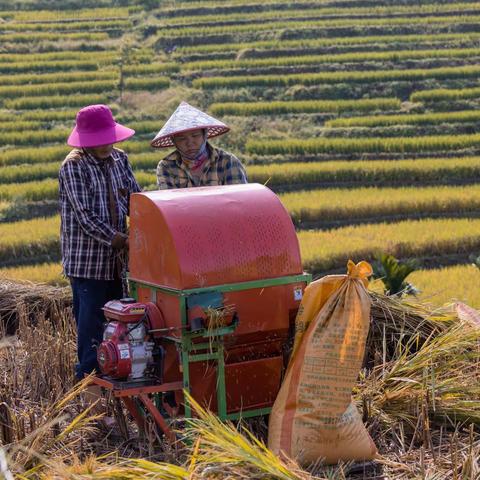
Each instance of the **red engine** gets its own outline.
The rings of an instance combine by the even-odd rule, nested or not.
[[[147,377],[155,377],[161,380],[163,364],[163,350],[157,346],[149,332],[153,329],[159,330],[164,327],[163,317],[157,306],[152,303],[138,303],[133,299],[127,298],[108,302],[103,309],[108,322],[104,331],[103,341],[97,352],[97,358],[100,369],[103,374],[115,379],[121,379],[136,380]]]

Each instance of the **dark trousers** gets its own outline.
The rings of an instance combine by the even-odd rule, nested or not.
[[[96,346],[101,343],[103,336],[103,325],[106,320],[102,308],[107,301],[122,298],[122,283],[120,279],[114,280],[98,280],[72,277],[70,279],[73,295],[73,309],[77,327],[77,349],[78,363],[76,366],[76,378],[83,379],[84,375],[98,369]]]

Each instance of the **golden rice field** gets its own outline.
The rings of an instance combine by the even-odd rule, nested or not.
[[[68,279],[62,276],[62,269],[60,263],[56,262],[52,263],[45,263],[37,265],[33,265],[5,268],[0,269],[0,279],[7,279],[21,281],[27,280],[36,283],[43,283],[53,285],[62,285],[60,286],[68,285]]]
[[[415,271],[408,277],[410,282],[414,284],[420,291],[418,298],[419,301],[436,305],[448,304],[456,301],[465,302],[477,309],[480,309],[480,290],[478,287],[480,280],[480,269],[475,265],[468,264],[464,265],[457,265],[440,269],[424,270]]]
[[[391,223],[368,224],[343,227],[326,231],[312,230],[301,231],[298,235],[303,261],[307,268],[316,271],[325,271],[336,268],[341,270],[345,263],[344,258],[350,258],[356,261],[363,259],[373,259],[376,253],[387,251],[398,258],[421,257],[427,257],[432,258],[457,254],[467,251],[474,251],[480,248],[480,219],[430,219],[429,220],[403,221]]]
[[[320,222],[329,220],[333,221],[345,219],[355,220],[363,218],[369,219],[391,215],[422,215],[448,213],[452,215],[477,211],[480,207],[480,185],[460,187],[425,187],[421,189],[411,187],[391,188],[366,187],[355,189],[329,189],[294,192],[279,195],[280,199],[290,213],[295,222],[300,225],[304,222]]]

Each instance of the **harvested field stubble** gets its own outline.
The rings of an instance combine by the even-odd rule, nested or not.
[[[10,469],[28,479],[38,478],[41,472],[63,478],[161,478],[176,479],[225,478],[226,473],[232,478],[307,480],[362,478],[361,472],[373,467],[368,465],[355,471],[355,464],[326,469],[318,465],[310,471],[303,471],[293,462],[278,460],[246,429],[223,423],[197,405],[197,418],[189,421],[184,432],[191,440],[189,447],[178,450],[159,450],[154,460],[120,459],[117,453],[98,458],[85,456],[89,453],[97,454],[102,436],[96,427],[91,412],[83,410],[79,392],[81,385],[70,391],[74,333],[69,310],[58,309],[53,316],[40,309],[35,316],[29,316],[24,287],[10,284],[0,290],[0,305],[13,304],[12,295],[17,301],[20,321],[17,339],[1,344],[0,355],[4,364],[1,413],[7,422],[2,434]],[[372,293],[372,323],[367,345],[366,364],[353,394],[381,453],[374,470],[387,478],[407,480],[421,476],[423,471],[434,473],[440,478],[475,478],[469,474],[479,466],[479,439],[472,424],[480,424],[479,378],[480,350],[480,330],[472,324],[459,320],[453,311],[432,311],[426,306]],[[131,447],[121,446],[124,455],[138,454],[139,443],[133,443]],[[45,291],[45,297],[52,299],[66,290]],[[104,439],[103,450],[110,448],[112,452],[119,446]]]

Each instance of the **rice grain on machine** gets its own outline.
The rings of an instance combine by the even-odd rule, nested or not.
[[[147,410],[167,435],[172,435],[161,413],[192,415],[191,409],[182,396],[186,390],[199,402],[213,410],[223,420],[268,414],[280,387],[295,318],[305,287],[311,276],[303,273],[297,236],[289,215],[275,194],[265,187],[255,184],[145,192],[132,195],[130,205],[130,235],[129,285],[133,298],[109,302],[104,307],[107,323],[102,344],[97,352],[102,375],[95,378],[95,382],[112,391],[114,396],[121,398],[141,427]]]

